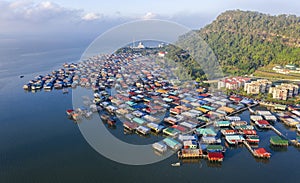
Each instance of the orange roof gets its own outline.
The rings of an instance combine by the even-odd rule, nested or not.
[[[165,93],[163,94],[167,93],[167,91],[162,89],[158,89],[160,90],[155,91],[159,93]]]

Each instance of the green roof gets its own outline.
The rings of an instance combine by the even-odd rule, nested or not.
[[[175,133],[178,133],[179,131],[177,129],[170,127],[167,128],[163,130],[165,131],[163,132],[173,134]]]
[[[287,142],[289,141],[278,136],[273,136],[270,138],[270,142],[276,145],[288,145],[289,142]]]
[[[209,121],[209,118],[202,116],[198,117],[197,119],[207,122]]]
[[[210,106],[204,105],[201,106],[201,107],[208,110],[213,111],[211,110],[216,110],[216,108]]]
[[[173,92],[169,92],[169,94],[173,95],[177,95],[179,93],[175,91]]]
[[[235,129],[240,130],[249,129],[253,129],[255,128],[251,125],[241,125],[239,126],[235,126]]]
[[[221,145],[208,145],[207,148],[207,150],[223,150],[223,146]]]
[[[141,125],[145,123],[145,121],[143,119],[139,118],[134,118],[133,121]]]
[[[279,108],[286,109],[286,105],[276,104],[275,103],[275,108]]]
[[[165,143],[172,148],[176,147],[174,146],[181,144],[179,142],[171,138],[167,138],[163,139],[164,144]]]
[[[231,123],[228,121],[218,121],[216,122],[217,126],[227,126],[228,124],[228,127]]]
[[[206,135],[216,136],[217,134],[214,129],[210,128],[197,128],[196,131],[200,134],[205,136]]]
[[[131,106],[135,105],[137,104],[131,101],[128,101],[125,103]]]

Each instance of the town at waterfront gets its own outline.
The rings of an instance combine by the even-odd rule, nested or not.
[[[142,136],[158,136],[162,139],[152,144],[153,152],[160,156],[169,151],[175,152],[179,160],[171,166],[181,166],[181,159],[200,158],[206,159],[211,162],[220,163],[226,156],[226,148],[234,146],[242,146],[247,148],[255,159],[270,159],[273,154],[260,144],[261,139],[257,131],[274,131],[274,135],[268,139],[271,146],[284,149],[290,146],[300,147],[300,128],[299,81],[271,81],[266,79],[243,76],[229,76],[209,85],[204,81],[182,80],[177,77],[174,71],[177,67],[166,67],[165,55],[169,54],[158,49],[148,50],[140,44],[138,48],[134,48],[129,52],[121,52],[109,55],[97,55],[76,63],[65,63],[62,68],[53,71],[49,74],[37,76],[23,86],[24,90],[33,92],[57,90],[61,89],[63,93],[67,93],[79,87],[94,91],[92,96],[82,96],[83,105],[77,108],[66,109],[67,116],[77,124],[90,118],[94,115],[100,115],[101,122],[112,128],[123,128],[126,134],[138,134]],[[275,123],[282,123],[295,131],[295,138],[290,138],[275,127]],[[251,113],[249,122],[241,120],[240,113],[247,110]],[[265,106],[265,108],[257,110],[255,106]]]

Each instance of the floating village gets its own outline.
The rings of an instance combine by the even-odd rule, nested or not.
[[[189,81],[179,81],[173,73],[172,68],[162,68],[164,58],[146,57],[139,53],[120,53],[116,54],[95,56],[77,63],[67,63],[61,68],[47,75],[40,75],[23,86],[23,89],[28,91],[61,89],[63,93],[67,93],[69,88],[82,87],[93,91],[93,96],[83,97],[84,103],[82,107],[66,110],[68,117],[78,123],[84,119],[89,118],[93,115],[100,115],[101,123],[123,129],[128,134],[137,133],[142,136],[161,135],[161,140],[152,144],[153,150],[157,155],[162,155],[168,151],[174,151],[179,159],[200,158],[206,159],[211,162],[222,162],[226,155],[226,148],[233,146],[245,146],[256,159],[268,159],[273,156],[266,148],[260,146],[260,137],[258,131],[274,131],[273,135],[268,140],[270,145],[282,148],[289,146],[300,147],[300,106],[278,106],[276,111],[264,110],[256,110],[256,106],[260,105],[258,101],[236,95],[226,95],[220,92],[211,93],[207,88],[200,87],[197,83]],[[298,134],[295,139],[290,139],[275,127],[275,123],[281,123],[293,129]],[[241,119],[240,114],[247,110],[251,113],[248,122]],[[180,166],[180,162],[171,165]]]

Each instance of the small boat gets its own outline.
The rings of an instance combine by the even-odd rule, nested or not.
[[[175,163],[172,163],[171,166],[176,167],[180,166],[182,164],[179,162]]]

